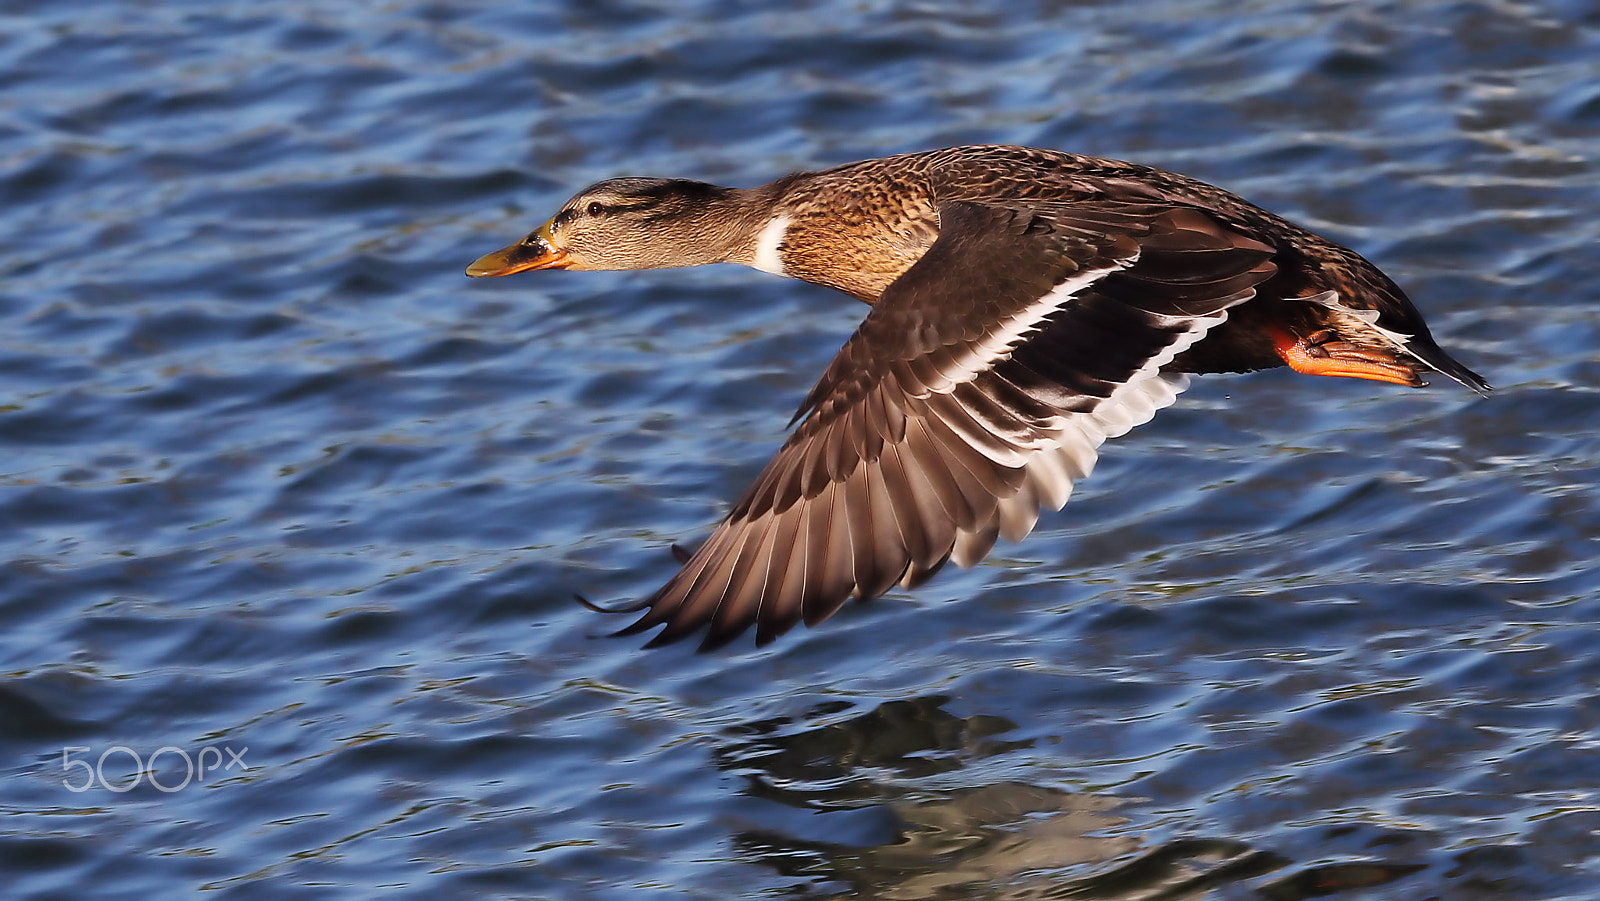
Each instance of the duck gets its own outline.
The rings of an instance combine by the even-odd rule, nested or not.
[[[871,307],[793,415],[789,437],[709,536],[692,554],[674,546],[680,569],[657,591],[634,603],[594,609],[642,614],[614,635],[637,635],[659,627],[646,646],[659,647],[701,633],[700,651],[719,649],[754,626],[756,646],[764,646],[802,623],[815,627],[846,605],[926,582],[949,561],[971,568],[1000,540],[1021,541],[1045,510],[1059,510],[1095,465],[1101,444],[1147,421],[1184,391],[1192,374],[1249,372],[1284,366],[1300,373],[1422,387],[1433,371],[1487,396],[1489,383],[1441,349],[1402,288],[1359,254],[1204,181],[1132,163],[1022,146],[982,144],[908,153],[788,175],[756,188],[731,188],[682,178],[611,178],[580,191],[525,239],[473,261],[465,274],[482,279],[538,270],[635,270],[731,263],[832,288]]]

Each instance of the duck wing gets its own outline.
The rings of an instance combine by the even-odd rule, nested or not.
[[[719,647],[755,625],[757,644],[768,643],[802,621],[815,626],[851,598],[872,599],[897,584],[918,585],[951,559],[966,567],[981,561],[999,537],[1018,541],[1031,530],[1042,508],[1058,509],[1094,464],[1100,443],[1146,421],[1186,387],[1186,376],[1161,369],[1218,324],[1275,272],[1272,249],[1198,210],[1161,203],[954,202],[939,207],[940,235],[927,252],[892,284],[829,366],[796,415],[800,424],[721,524],[663,588],[627,610],[648,610],[618,635],[665,626],[647,646],[668,644],[709,625],[700,649]]]

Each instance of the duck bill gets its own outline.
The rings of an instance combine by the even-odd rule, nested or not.
[[[523,241],[480,257],[465,270],[468,277],[497,277],[530,270],[568,268],[573,262],[565,251],[552,245],[548,223]]]

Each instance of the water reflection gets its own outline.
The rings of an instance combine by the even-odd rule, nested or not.
[[[723,769],[744,774],[748,781],[747,794],[810,809],[898,797],[894,780],[925,778],[958,770],[971,761],[1028,745],[991,738],[1018,727],[1004,718],[984,716],[959,717],[943,709],[949,697],[933,695],[919,698],[886,702],[869,712],[835,722],[826,722],[855,707],[844,701],[822,704],[802,715],[798,727],[795,718],[779,717],[756,721],[729,731],[736,739],[716,751],[716,764]]]
[[[1081,793],[1007,779],[984,784],[949,787],[953,774],[1027,745],[999,737],[1017,726],[1001,717],[957,715],[946,710],[947,696],[885,702],[871,711],[844,717],[854,706],[842,701],[819,705],[798,718],[774,717],[731,729],[713,756],[718,767],[745,777],[743,794],[823,816],[827,837],[807,837],[801,825],[761,823],[736,830],[731,842],[743,857],[767,865],[781,875],[814,882],[817,897],[835,897],[841,883],[852,897],[901,900],[957,898],[1185,899],[1199,897],[1224,885],[1257,879],[1292,865],[1288,858],[1233,838],[1176,838],[1153,843],[1122,828],[1131,821],[1118,812],[1132,802],[1109,794]],[[1363,861],[1308,867],[1254,888],[1273,901],[1293,901],[1389,883],[1424,867],[1410,862]]]

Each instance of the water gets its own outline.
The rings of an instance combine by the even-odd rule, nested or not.
[[[1587,2],[1098,2],[1011,4],[819,2],[780,12],[737,3],[397,3],[11,3],[0,31],[0,437],[5,449],[0,508],[0,883],[13,898],[1062,898],[1591,898],[1600,872],[1600,573],[1600,315],[1600,20]],[[614,174],[678,175],[743,185],[857,158],[972,141],[1019,142],[1133,159],[1216,181],[1362,250],[1409,288],[1444,344],[1500,388],[1487,400],[1443,382],[1423,391],[1280,372],[1200,379],[1173,410],[1108,448],[1094,477],[1026,543],[777,643],[705,656],[590,638],[613,625],[570,599],[638,597],[672,572],[671,542],[696,543],[781,440],[783,423],[864,309],[825,291],[729,267],[653,273],[548,273],[469,283],[461,268],[537,224],[577,187]]]

